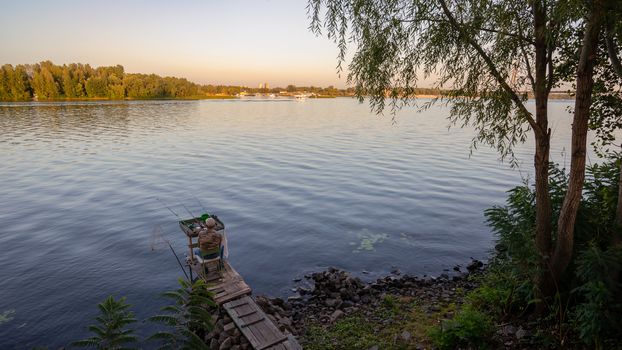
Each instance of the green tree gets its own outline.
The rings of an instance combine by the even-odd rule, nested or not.
[[[86,80],[85,88],[88,97],[93,98],[104,98],[108,97],[108,88],[106,84],[105,80],[100,77],[92,76]]]
[[[117,300],[110,296],[98,305],[101,314],[96,317],[98,324],[88,326],[88,330],[96,335],[73,343],[74,346],[85,347],[91,347],[102,350],[129,349],[128,344],[136,343],[137,339],[132,333],[135,331],[126,327],[137,321],[133,313],[128,310],[131,305],[127,304],[124,297]]]
[[[312,31],[318,33],[325,32],[339,47],[339,70],[345,61],[349,40],[356,48],[349,66],[348,81],[354,84],[358,97],[370,96],[372,108],[381,112],[385,106],[385,97],[391,97],[392,108],[396,109],[407,103],[421,78],[436,78],[435,88],[452,87],[441,101],[450,106],[450,123],[463,126],[471,125],[477,132],[472,145],[484,143],[496,148],[502,156],[513,160],[513,147],[526,140],[528,131],[532,132],[535,142],[534,162],[536,190],[535,240],[539,258],[540,273],[536,276],[539,291],[545,296],[550,296],[566,269],[572,256],[574,228],[585,175],[586,138],[593,85],[593,73],[604,14],[613,1],[599,0],[574,2],[533,0],[525,2],[505,1],[436,0],[393,1],[309,0]],[[548,187],[549,175],[550,131],[547,112],[550,90],[562,82],[557,68],[574,54],[580,56],[573,76],[576,86],[576,99],[573,116],[572,148],[568,190],[562,207],[554,221]],[[535,98],[535,114],[526,107],[527,94],[524,87],[529,87]],[[580,42],[570,53],[560,49],[565,41]],[[578,41],[571,37],[576,28],[581,35]]]
[[[32,85],[34,92],[38,99],[46,100],[49,99],[56,99],[60,97],[60,90],[58,82],[56,81],[52,72],[49,65],[42,62],[42,64],[38,66],[35,66],[35,70],[33,74]]]

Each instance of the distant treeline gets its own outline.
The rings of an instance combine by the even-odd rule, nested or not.
[[[299,92],[313,93],[318,96],[334,97],[339,96],[353,96],[355,92],[354,88],[340,89],[333,87],[298,86],[290,85],[285,87],[263,88],[254,88],[242,86],[220,85],[200,85],[183,78],[163,77],[153,74],[144,74],[126,73],[122,65],[94,68],[87,64],[74,63],[72,64],[56,65],[49,61],[44,61],[36,64],[15,65],[5,64],[0,69],[0,101],[58,100],[71,99],[180,99],[206,98],[212,96],[233,96],[242,92],[253,93],[286,93],[293,94]],[[441,92],[437,89],[422,89],[415,89],[415,94],[428,95],[436,95]]]
[[[332,87],[299,86],[289,85],[285,87],[263,88],[254,88],[242,86],[220,85],[202,85],[191,82],[184,78],[164,77],[153,74],[144,74],[126,73],[121,65],[94,68],[87,64],[72,64],[56,65],[49,61],[39,63],[13,66],[7,63],[0,68],[0,101],[58,100],[72,99],[198,99],[213,96],[234,96],[242,92],[253,93],[294,94],[300,92],[311,93],[321,97],[354,96],[355,88],[339,89]],[[415,88],[412,92],[416,95],[442,95],[445,91],[432,88]],[[572,98],[569,94],[557,92],[551,98]]]
[[[202,85],[191,82],[184,78],[168,77],[163,77],[153,74],[142,74],[126,73],[121,65],[94,68],[87,64],[76,63],[72,64],[56,65],[49,61],[45,61],[37,64],[30,64],[13,66],[9,64],[3,65],[0,69],[0,101],[54,100],[71,99],[177,99],[204,98],[215,95],[232,96],[244,91],[251,93],[278,93],[282,91],[294,92],[301,91],[313,92],[320,95],[339,96],[352,95],[354,90],[337,89],[331,86],[327,88],[313,87],[298,87],[290,85],[285,88],[262,89],[239,86],[213,85]]]
[[[3,65],[0,70],[0,100],[7,101],[23,101],[35,98],[39,100],[76,99],[120,99],[131,98],[138,99],[161,98],[190,98],[202,95],[201,86],[181,78],[163,77],[153,74],[126,74],[122,65],[93,68],[87,64],[56,65],[49,61],[45,61],[37,64],[19,65],[14,67],[9,64]]]

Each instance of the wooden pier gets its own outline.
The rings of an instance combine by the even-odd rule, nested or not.
[[[188,262],[190,266],[197,276],[204,279],[209,285],[208,289],[214,293],[214,299],[217,304],[225,309],[235,325],[249,342],[255,350],[297,350],[302,348],[294,336],[290,334],[284,334],[263,311],[250,295],[252,290],[234,268],[225,260],[220,271],[211,271],[206,274],[203,267],[196,259]]]

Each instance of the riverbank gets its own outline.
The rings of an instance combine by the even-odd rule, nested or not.
[[[443,322],[452,318],[463,303],[466,295],[479,286],[478,277],[485,271],[484,264],[474,259],[466,268],[456,266],[453,271],[444,273],[437,277],[421,277],[402,275],[396,270],[392,275],[366,283],[344,271],[332,268],[305,276],[306,280],[313,284],[313,288],[296,287],[296,294],[286,300],[261,296],[256,297],[257,302],[264,310],[284,331],[288,331],[297,336],[305,349],[425,349],[434,347],[429,333]]]
[[[332,268],[305,276],[307,282],[314,284],[312,288],[296,287],[296,294],[286,299],[257,296],[256,301],[281,330],[295,334],[305,349],[317,350],[324,349],[413,349],[456,348],[449,344],[447,338],[456,335],[471,343],[486,348],[527,349],[537,346],[541,348],[551,348],[539,342],[548,329],[538,329],[536,324],[530,323],[527,319],[495,320],[472,308],[473,300],[480,296],[489,269],[481,261],[473,260],[464,268],[459,266],[437,277],[401,275],[397,270],[388,276],[366,283],[344,271]],[[300,284],[304,284],[305,280],[295,280]]]

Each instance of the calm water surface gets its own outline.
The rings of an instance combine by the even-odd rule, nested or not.
[[[470,257],[486,259],[493,237],[484,222],[483,209],[504,202],[505,192],[529,174],[531,162],[529,144],[519,149],[519,157],[524,163],[521,172],[499,162],[496,152],[482,148],[469,157],[468,147],[473,133],[470,129],[447,129],[447,109],[440,106],[419,114],[412,108],[401,111],[393,124],[390,117],[371,114],[367,105],[346,99],[295,101],[180,101],[0,104],[0,313],[11,320],[0,324],[0,349],[25,348],[41,344],[54,348],[88,335],[85,327],[96,313],[96,304],[110,294],[126,296],[141,320],[155,313],[166,301],[159,296],[163,291],[174,289],[181,272],[171,252],[154,238],[169,239],[179,254],[185,253],[184,240],[175,218],[156,197],[184,217],[189,216],[182,204],[195,214],[203,210],[199,202],[226,222],[231,262],[257,293],[287,296],[295,285],[292,279],[329,266],[337,266],[369,279],[388,273],[394,266],[409,274],[438,274],[454,265],[467,263]],[[565,111],[570,102],[551,102],[554,159],[564,161],[563,150],[568,144],[569,117]],[[139,323],[140,335],[154,331],[150,323]]]

